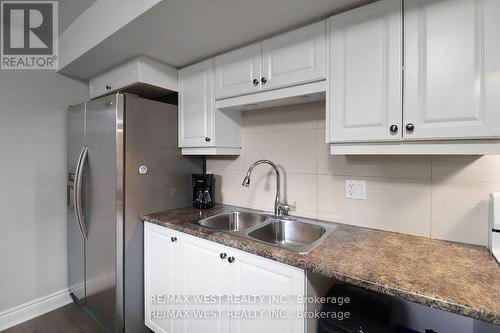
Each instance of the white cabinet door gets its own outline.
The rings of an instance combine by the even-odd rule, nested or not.
[[[214,103],[215,103],[213,91],[213,60],[209,59],[200,63],[179,70],[179,147],[211,147],[214,143],[213,137],[214,123]]]
[[[330,142],[354,142],[397,141],[401,140],[402,96],[402,0],[383,0],[330,17],[330,81],[329,114]]]
[[[243,333],[263,332],[284,333],[305,333],[305,321],[297,316],[297,312],[305,310],[304,304],[298,303],[296,297],[305,295],[305,274],[303,270],[196,237],[145,222],[145,299],[146,325],[156,333],[226,333],[230,332]],[[262,302],[243,304],[234,300],[225,303],[202,301],[201,296],[214,296],[212,295],[231,297],[248,296],[252,295],[264,297]],[[189,302],[169,303],[167,297],[188,296]],[[189,318],[172,319],[171,315],[188,311]],[[253,319],[247,317],[258,313],[264,315]],[[172,313],[162,317],[163,311],[170,311]]]
[[[297,316],[297,312],[305,310],[303,304],[298,303],[296,297],[305,295],[305,272],[300,269],[237,250],[233,250],[231,254],[235,259],[234,263],[229,265],[229,269],[233,268],[232,274],[236,279],[236,295],[251,295],[264,296],[264,301],[253,304],[244,304],[237,306],[238,310],[257,317],[253,319],[230,319],[230,332],[243,333],[265,332],[282,333],[305,333],[305,321]]]
[[[326,22],[322,21],[283,34],[266,40],[262,42],[262,75],[265,79],[265,83],[262,81],[262,90],[273,89],[326,79]]]
[[[179,295],[180,285],[180,278],[178,268],[181,262],[178,255],[182,241],[179,238],[179,234],[163,227],[145,222],[144,227],[144,250],[145,306],[145,324],[156,333],[174,333],[178,332],[178,327],[175,321],[168,319],[163,311],[170,309],[165,303],[167,295]],[[172,241],[172,237],[177,237],[177,241]]]
[[[261,44],[257,43],[230,52],[216,57],[215,56],[216,79],[216,86],[215,93],[216,99],[221,99],[229,97],[258,92],[260,90],[261,66]]]
[[[195,296],[210,295],[223,295],[225,286],[224,280],[230,277],[224,274],[223,270],[227,262],[221,258],[220,254],[224,252],[223,246],[215,243],[191,236],[187,236],[184,240],[182,254],[180,254],[182,262],[180,274],[182,282],[181,291],[181,295],[191,295]],[[206,318],[201,310],[208,310],[217,311],[221,309],[221,305],[215,304],[200,304],[200,302],[193,302],[190,304],[185,304],[184,309],[190,311],[190,316],[189,320],[182,320],[180,332],[187,333],[221,333],[228,332],[228,325],[227,320],[220,316],[213,318],[208,312]]]
[[[405,131],[405,139],[454,139],[500,137],[500,39],[498,35],[500,28],[500,0],[455,0],[451,1],[433,0],[405,0],[405,85],[404,124],[414,124],[414,131]]]

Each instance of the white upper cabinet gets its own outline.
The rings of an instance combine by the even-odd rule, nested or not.
[[[397,141],[401,140],[402,94],[402,0],[384,0],[330,17],[330,79],[329,114],[330,142],[349,142]]]
[[[216,83],[215,95],[217,100],[232,97],[255,93],[261,91],[287,87],[326,79],[326,22],[322,21],[277,36],[258,43],[247,46],[216,57],[215,59]]]
[[[215,57],[216,77],[216,99],[220,99],[240,95],[251,93],[259,91],[259,87],[261,68],[261,45],[258,43],[241,48],[219,56]]]
[[[209,59],[200,63],[179,70],[179,93],[178,97],[179,103],[179,147],[209,147],[213,145],[214,140],[212,140],[214,112],[213,77],[213,60]]]
[[[500,136],[500,0],[405,0],[405,79],[404,124],[413,124],[414,131],[405,131],[404,137],[408,139],[445,139],[488,138]]]
[[[241,111],[222,111],[215,108],[213,64],[213,58],[179,70],[179,100],[178,125],[179,144],[183,155],[239,155],[241,146]]]
[[[299,29],[294,30],[266,40],[262,42],[262,75],[261,82],[262,90],[273,89],[284,87],[292,85],[322,80],[326,78],[326,24],[324,20]]]
[[[142,56],[123,65],[117,67],[96,77],[92,78],[89,82],[89,94],[90,98],[94,98],[132,87],[139,84],[145,84],[156,87],[169,90],[173,92],[178,90],[178,72],[175,68],[156,60]]]

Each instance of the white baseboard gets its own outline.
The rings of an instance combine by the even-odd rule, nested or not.
[[[8,328],[29,320],[66,305],[72,302],[68,288],[34,300],[0,312],[0,331],[4,330]]]

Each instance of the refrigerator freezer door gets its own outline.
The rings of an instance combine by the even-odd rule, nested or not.
[[[122,236],[123,220],[123,95],[111,95],[87,103],[86,144],[88,148],[86,212],[86,221],[88,235],[86,249],[86,304],[88,308],[101,323],[111,332],[121,332],[123,326],[122,311],[121,286],[117,285],[123,271],[121,255],[122,241]]]
[[[140,333],[149,331],[144,324],[143,241],[143,223],[138,216],[145,213],[165,210],[190,205],[192,196],[191,173],[201,173],[201,161],[197,158],[189,158],[181,155],[177,145],[177,106],[147,100],[126,94],[125,98],[126,112],[126,149],[125,182],[126,186],[125,205],[125,230],[124,239],[125,261],[124,269],[125,275],[124,285],[125,297],[125,324],[126,332]]]
[[[68,255],[68,285],[70,292],[83,303],[85,298],[84,269],[84,260],[85,248],[84,239],[77,221],[74,202],[75,178],[75,173],[81,150],[85,143],[84,132],[85,134],[85,104],[69,107],[67,114],[67,216],[67,233]]]

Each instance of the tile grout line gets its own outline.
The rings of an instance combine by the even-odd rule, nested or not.
[[[289,172],[286,174],[293,175],[302,175],[325,176],[330,176],[342,178],[349,177],[361,177],[369,179],[391,180],[394,181],[398,180],[403,181],[408,181],[421,183],[430,179],[426,178],[412,178],[394,177],[380,176],[376,175],[372,176],[372,175],[369,176],[357,174],[343,174],[345,173],[338,174],[322,172],[319,172],[319,163],[316,163],[318,171],[316,173],[312,172]],[[208,171],[215,173],[218,172],[244,172],[247,170],[240,169],[242,170],[236,169],[212,169]],[[267,172],[255,170],[255,173],[261,173],[263,174]],[[492,183],[490,182],[484,182],[487,183]]]
[[[429,222],[429,238],[432,239],[433,237],[432,230],[432,226],[433,198],[433,192],[434,188],[433,179],[433,156],[430,156],[430,203]]]
[[[315,176],[316,181],[315,188],[316,186],[316,191],[315,214],[315,218],[318,219],[319,217],[319,146],[318,141],[319,129],[315,129],[316,151],[316,178]],[[319,116],[319,114],[316,115]]]
[[[324,120],[322,117],[322,113],[327,111],[327,107],[326,104],[324,109],[320,108],[316,110],[316,127],[315,131],[316,131],[315,137],[316,143],[316,197],[316,219],[319,219],[319,205],[320,191],[319,186],[320,182],[319,177],[320,179],[320,168],[319,163],[320,153],[320,149],[322,149],[322,144],[321,147],[318,139],[320,133],[322,130],[324,135],[326,130],[326,116]]]

